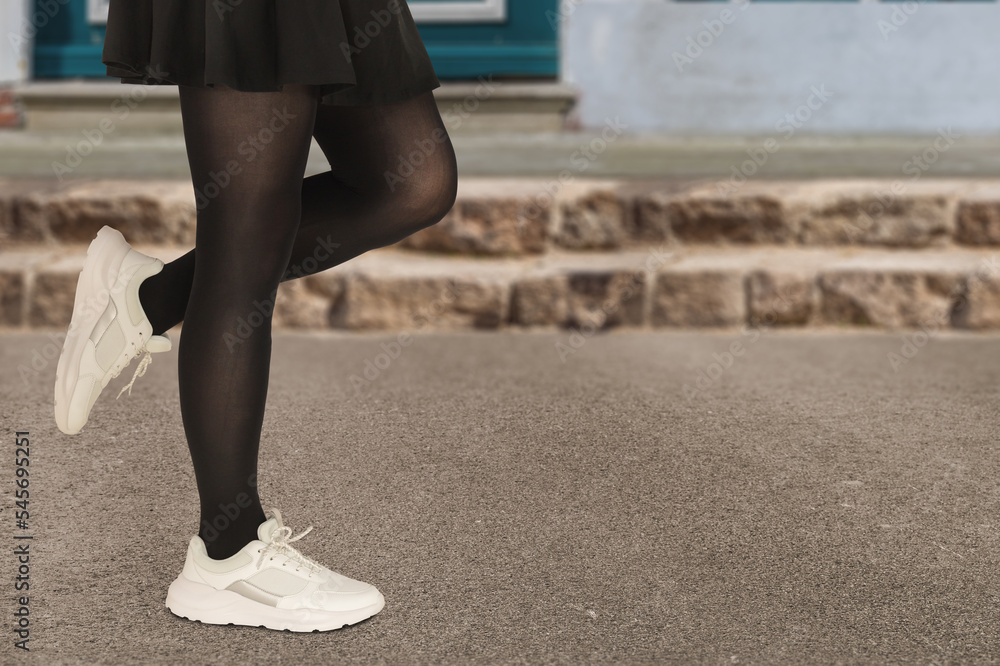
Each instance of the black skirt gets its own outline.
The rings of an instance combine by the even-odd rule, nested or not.
[[[441,86],[405,0],[111,0],[102,60],[109,76],[120,78],[123,83],[209,87],[220,84],[246,92],[280,91],[284,84],[320,85],[323,104],[358,105],[398,102]]]

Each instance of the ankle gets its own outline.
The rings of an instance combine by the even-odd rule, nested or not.
[[[151,276],[140,283],[138,290],[138,298],[140,306],[152,327],[152,333],[155,335],[161,335],[170,327],[163,326],[157,316],[156,309],[150,306],[154,301],[153,297],[150,279],[156,276]]]
[[[205,544],[209,557],[216,560],[228,558],[235,554],[252,541],[258,538],[258,528],[266,519],[263,509],[259,505],[248,507],[233,518],[216,513],[209,519],[203,517],[198,535]]]
[[[225,535],[225,537],[219,536],[213,538],[209,535],[199,534],[205,544],[207,553],[210,558],[214,560],[223,560],[233,556],[253,540],[257,539],[256,530],[251,533],[234,531]]]

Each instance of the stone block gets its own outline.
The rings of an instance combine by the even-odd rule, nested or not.
[[[646,281],[644,272],[573,271],[568,277],[568,292],[567,325],[578,327],[592,325],[602,329],[617,326],[641,326],[644,322],[644,306],[646,291]]]
[[[31,327],[52,327],[67,328],[71,320],[79,272],[78,268],[76,271],[59,270],[41,272],[35,276],[29,304],[28,322]]]
[[[1000,276],[993,275],[985,277],[970,277],[966,282],[964,294],[955,312],[954,322],[956,327],[973,330],[984,331],[988,330],[993,331],[1000,330]]]
[[[807,325],[817,313],[819,304],[819,294],[815,274],[806,272],[792,272],[780,270],[763,269],[752,272],[747,279],[747,289],[749,313],[749,323],[754,326],[791,325]]]
[[[693,327],[721,327],[742,325],[746,320],[746,302],[742,274],[736,271],[707,270],[668,270],[657,274],[652,299],[651,322],[652,326]]]
[[[154,243],[193,244],[195,240],[196,218],[195,200],[189,184],[168,182],[137,183],[113,181],[99,181],[71,185],[65,189],[52,192],[35,192],[16,200],[17,216],[25,240],[46,240],[67,243],[89,243],[101,227],[108,225],[120,231],[130,243]]]
[[[781,198],[773,193],[751,189],[732,196],[726,196],[710,190],[696,191],[684,196],[674,197],[666,204],[674,238],[683,243],[786,243],[795,241],[796,232],[786,215]]]
[[[552,206],[551,199],[535,201],[525,193],[506,196],[499,192],[495,195],[459,199],[456,204],[442,220],[411,235],[399,243],[402,247],[425,251],[488,255],[518,255],[544,252],[549,233]]]
[[[788,207],[800,232],[799,242],[808,245],[855,244],[918,248],[943,245],[949,242],[954,231],[958,186],[940,182],[913,183],[897,180],[893,181],[840,181],[813,183],[803,186]]]
[[[23,306],[25,295],[24,275],[20,272],[6,271],[0,269],[0,326],[16,327],[21,325],[23,321]]]
[[[989,246],[1000,245],[1000,186],[991,186],[965,197],[959,202],[956,217],[956,224],[955,239],[957,243],[968,245]]]
[[[568,319],[569,305],[569,280],[566,274],[531,276],[517,280],[512,286],[511,323],[522,326],[564,326]]]
[[[415,329],[428,328],[432,330],[468,329],[490,329],[499,327],[507,319],[508,287],[502,283],[481,281],[474,278],[462,278],[430,276],[380,276],[365,274],[353,274],[348,277],[343,299],[333,309],[333,326],[354,330]]]
[[[669,211],[670,198],[654,193],[634,200],[632,206],[632,214],[627,218],[626,231],[628,239],[633,242],[663,243],[673,240]]]
[[[821,316],[826,323],[871,326],[886,328],[947,326],[950,322],[952,310],[961,297],[964,281],[960,273],[926,272],[911,270],[882,270],[874,269],[834,270],[820,275],[819,284],[822,296]]]
[[[301,278],[284,282],[279,285],[273,316],[272,327],[278,329],[326,329],[330,327],[330,312],[331,308],[329,299],[310,290]]]
[[[627,207],[626,200],[612,188],[588,189],[572,193],[560,201],[560,219],[554,239],[555,243],[562,247],[575,250],[590,249],[608,249],[621,247],[626,239],[625,222]]]

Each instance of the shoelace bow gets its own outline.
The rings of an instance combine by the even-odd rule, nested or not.
[[[152,356],[150,351],[144,345],[141,350],[144,354],[137,367],[130,382],[124,386],[116,397],[117,400],[127,390],[131,395],[131,389],[137,378],[144,375],[148,366],[152,361]],[[117,377],[121,370],[119,370],[112,376]],[[134,356],[129,359],[130,363]],[[123,366],[123,369],[128,366]]]
[[[283,554],[299,563],[296,570],[304,566],[312,573],[320,573],[323,567],[300,552],[290,545],[293,541],[298,541],[312,531],[313,527],[309,527],[299,534],[293,537],[291,528],[283,525],[280,515],[276,510],[272,510],[279,526],[272,532],[269,543],[260,551],[261,555],[257,563],[257,569],[259,569],[268,553],[273,550],[274,554]]]

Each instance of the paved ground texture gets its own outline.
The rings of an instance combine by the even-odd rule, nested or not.
[[[327,634],[296,635],[259,629],[203,626],[175,618],[162,606],[167,586],[180,569],[187,540],[197,524],[196,498],[176,395],[176,351],[156,359],[128,397],[104,393],[84,433],[61,436],[50,417],[53,364],[43,365],[50,341],[43,332],[2,335],[3,495],[14,490],[14,430],[30,430],[31,529],[16,530],[11,499],[0,509],[4,590],[0,656],[5,663],[564,663],[961,663],[997,661],[999,649],[1000,493],[999,337],[951,333],[905,345],[900,334],[812,332],[617,332],[571,339],[568,332],[418,334],[389,365],[377,356],[395,336],[327,333],[276,335],[261,466],[263,498],[279,507],[295,531],[314,525],[301,550],[338,570],[379,585],[388,600],[385,612],[355,627]],[[30,656],[13,649],[14,539],[30,532]],[[368,360],[385,368],[355,390],[350,375],[363,375]],[[30,367],[35,350],[38,375],[19,376],[18,366]]]

